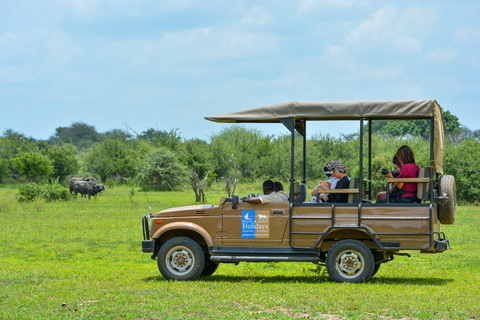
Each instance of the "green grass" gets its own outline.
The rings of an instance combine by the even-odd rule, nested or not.
[[[371,319],[389,318],[456,319],[480,319],[480,253],[477,246],[480,241],[480,207],[458,207],[456,224],[442,227],[453,248],[441,254],[430,255],[413,252],[411,258],[397,256],[393,262],[382,265],[377,275],[366,284],[338,284],[332,282],[323,269],[308,263],[242,263],[238,265],[222,264],[214,275],[194,282],[170,282],[163,279],[150,255],[141,252],[141,216],[149,213],[145,193],[126,187],[115,187],[100,194],[96,200],[79,199],[75,201],[51,203],[39,202],[25,204],[15,201],[16,189],[0,188],[0,319],[192,319],[196,318],[229,319],[245,318],[276,319],[306,318],[311,319],[338,318]],[[193,191],[178,192],[147,192],[153,211],[158,211],[168,207],[195,204]],[[217,204],[223,193],[220,186],[207,191],[208,203]],[[248,186],[241,186],[239,195],[247,194]]]

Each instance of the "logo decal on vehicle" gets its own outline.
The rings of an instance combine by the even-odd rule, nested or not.
[[[269,238],[270,234],[269,233],[270,222],[269,220],[270,216],[269,214],[269,210],[242,210],[242,219],[241,223],[242,229],[242,239],[256,239]]]

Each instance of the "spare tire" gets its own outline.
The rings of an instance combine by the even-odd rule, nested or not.
[[[455,220],[456,202],[456,191],[455,180],[453,176],[449,175],[444,175],[440,177],[439,184],[439,195],[442,197],[447,197],[444,203],[438,205],[438,218],[441,224],[453,224]]]

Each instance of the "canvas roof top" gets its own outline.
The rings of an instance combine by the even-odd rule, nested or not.
[[[401,119],[425,119],[434,118],[434,168],[435,172],[442,173],[444,140],[444,134],[442,112],[440,107],[436,100],[432,99],[424,99],[422,100],[365,100],[343,101],[292,101],[275,104],[207,117],[205,119],[211,121],[223,123],[262,123],[281,122],[280,119],[293,118],[297,120],[359,120],[362,118],[376,120]]]

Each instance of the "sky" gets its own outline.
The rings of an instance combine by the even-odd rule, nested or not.
[[[9,129],[37,139],[49,139],[58,127],[67,127],[76,122],[83,122],[94,126],[98,132],[130,128],[139,133],[151,128],[169,131],[177,127],[181,137],[207,139],[228,126],[207,121],[203,117],[293,100],[328,101],[363,100],[436,99],[441,106],[458,117],[461,124],[472,130],[480,130],[480,0],[447,1],[291,0],[259,1],[179,0],[1,0],[0,5],[0,135]],[[338,135],[358,132],[358,123],[343,124],[322,122],[316,126],[307,128],[313,133]],[[286,134],[287,130],[278,124],[252,125],[266,134]]]

